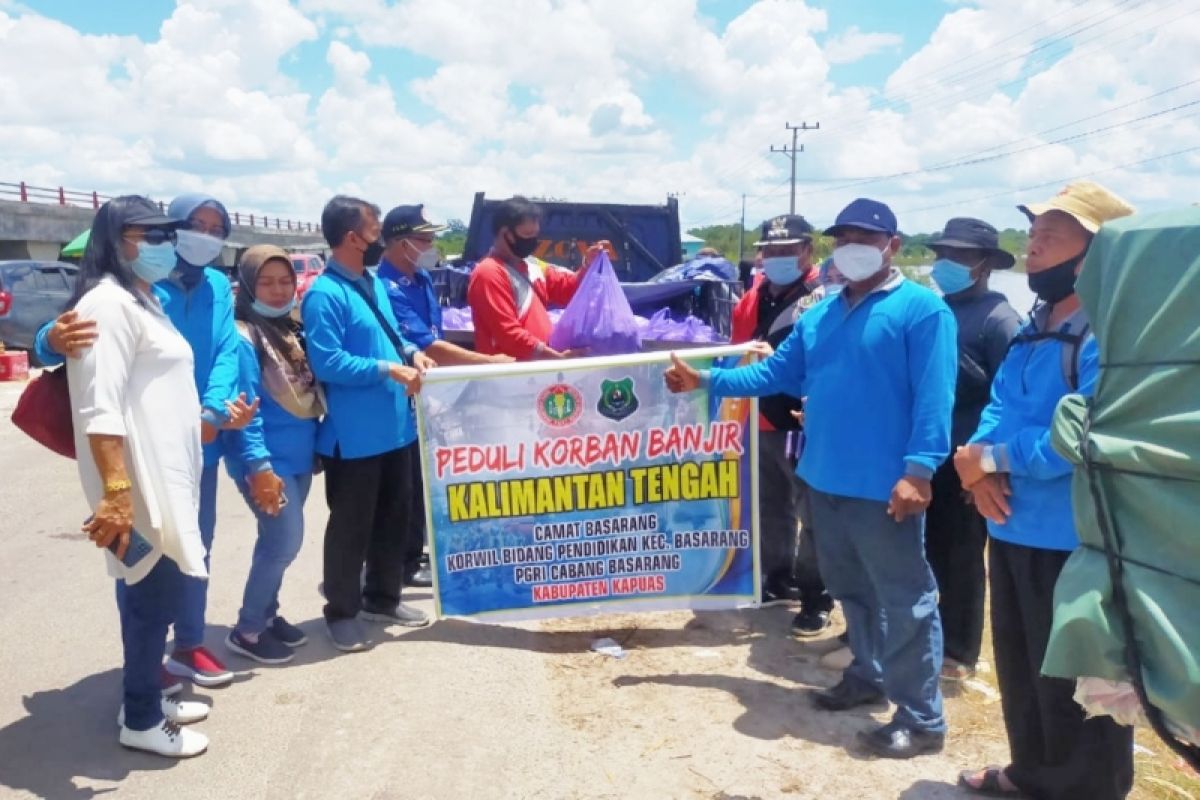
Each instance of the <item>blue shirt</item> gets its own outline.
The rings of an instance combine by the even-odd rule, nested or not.
[[[239,334],[239,357],[240,383],[250,403],[258,397],[261,403],[257,416],[241,431],[222,431],[227,471],[234,480],[241,480],[247,473],[270,469],[280,476],[312,474],[315,458],[315,444],[318,427],[318,419],[297,417],[279,405],[263,387],[261,367],[253,342]]]
[[[358,277],[331,258],[325,271],[315,280],[303,299],[301,311],[306,333],[308,354],[311,368],[325,388],[327,412],[317,431],[317,453],[351,459],[379,455],[405,446],[417,439],[404,386],[389,379],[388,363],[400,363],[417,348],[401,336],[382,282],[369,271]],[[355,285],[373,296],[382,316],[400,338],[402,353],[397,350]]]
[[[232,293],[228,279],[218,269],[204,268],[202,281],[192,290],[186,290],[172,278],[161,281],[152,287],[167,316],[192,348],[194,360],[194,377],[202,408],[202,419],[217,427],[227,420],[226,401],[233,401],[242,390],[239,385],[238,335],[234,323]],[[51,320],[39,330],[35,343],[36,354],[44,365],[53,366],[64,362],[64,357],[50,350],[47,336],[54,324]],[[208,467],[217,464],[222,453],[219,437],[215,442],[204,446],[204,465]]]
[[[1008,473],[1012,492],[1008,499],[1012,514],[1004,525],[988,522],[990,536],[1015,544],[1051,550],[1073,551],[1078,545],[1071,495],[1072,465],[1052,448],[1050,426],[1056,408],[1062,397],[1072,392],[1067,380],[1072,346],[1057,340],[1025,342],[1015,341],[992,383],[991,399],[971,440],[993,444],[998,471]],[[1089,336],[1078,350],[1078,394],[1091,397],[1098,377],[1099,357],[1096,338]],[[1087,318],[1079,311],[1059,327],[1060,333],[1081,333]],[[1017,336],[1036,333],[1045,323],[1048,311],[1044,306]]]
[[[905,279],[897,272],[883,285],[851,305],[844,293],[821,301],[801,316],[793,331],[770,358],[755,365],[710,371],[709,385],[716,396],[762,396],[782,392],[806,399],[805,447],[796,472],[815,489],[829,494],[887,502],[896,483],[906,474],[928,479],[949,454],[951,417],[957,371],[957,330],[953,315],[944,302],[932,292]]]
[[[434,289],[432,277],[426,270],[417,269],[411,278],[384,259],[380,264],[377,273],[384,285],[401,333],[423,351],[443,337],[442,310]]]

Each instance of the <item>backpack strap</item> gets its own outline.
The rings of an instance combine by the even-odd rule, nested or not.
[[[1018,344],[1035,344],[1041,341],[1050,340],[1058,341],[1064,344],[1062,351],[1062,371],[1064,379],[1072,392],[1077,391],[1079,387],[1079,368],[1080,356],[1083,344],[1091,335],[1090,324],[1085,323],[1083,327],[1079,333],[1070,333],[1058,331],[1037,331],[1019,334],[1010,341],[1009,351]]]

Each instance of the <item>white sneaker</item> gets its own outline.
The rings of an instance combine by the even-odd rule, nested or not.
[[[172,758],[187,758],[202,754],[208,748],[208,738],[200,732],[179,726],[164,719],[157,727],[144,731],[135,731],[122,726],[119,738],[120,744],[125,747],[145,751]]]
[[[197,702],[182,701],[164,695],[161,700],[161,709],[166,720],[177,725],[184,725],[202,721],[208,717],[210,707],[205,704]],[[125,710],[123,704],[119,711],[117,721],[118,726],[123,727],[125,722]]]

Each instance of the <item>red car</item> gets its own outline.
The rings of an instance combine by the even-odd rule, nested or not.
[[[307,253],[292,253],[291,259],[297,278],[297,301],[301,300],[312,283],[323,272],[325,265],[321,255]]]

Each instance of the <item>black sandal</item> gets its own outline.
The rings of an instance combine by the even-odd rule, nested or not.
[[[978,775],[978,770],[961,772],[958,778],[958,786],[971,794],[983,796],[1016,798],[1024,796],[1020,789],[1014,787],[1012,790],[1005,789],[1001,783],[1001,777],[1005,772],[1005,767],[989,766],[984,769],[983,778],[977,786],[971,781]]]

